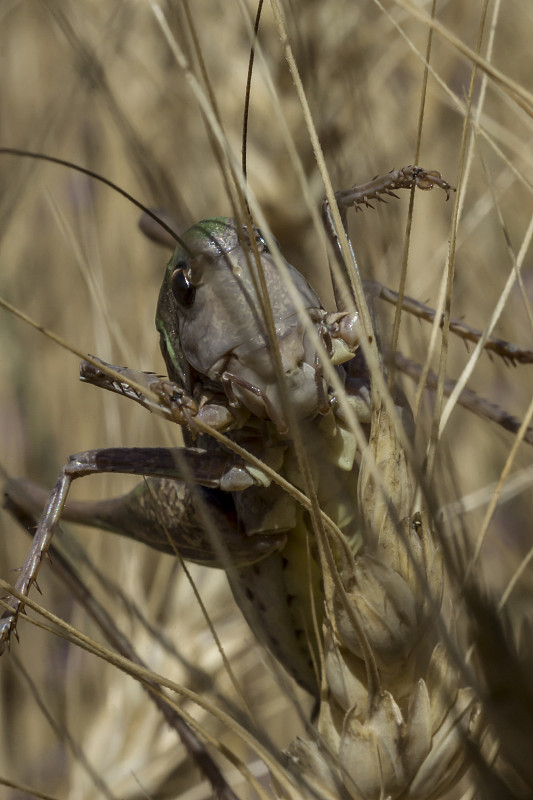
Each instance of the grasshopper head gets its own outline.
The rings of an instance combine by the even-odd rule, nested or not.
[[[278,423],[284,419],[274,348],[279,348],[279,360],[293,408],[298,418],[310,418],[323,408],[327,387],[317,368],[316,339],[304,323],[305,315],[316,331],[321,331],[327,316],[318,298],[302,275],[282,258],[281,262],[270,253],[259,231],[255,229],[255,255],[246,228],[227,218],[214,218],[200,222],[184,234],[183,241],[188,250],[178,247],[168,265],[160,295],[156,323],[161,335],[161,346],[170,376],[189,390],[192,379],[201,381],[206,388],[225,392],[231,404],[245,407],[259,418],[269,418]],[[266,320],[270,314],[275,335]]]

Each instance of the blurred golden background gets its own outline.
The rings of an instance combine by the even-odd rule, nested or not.
[[[167,208],[183,229],[201,218],[232,213],[196,100],[161,31],[149,2],[58,1],[4,4],[1,11],[0,146],[22,148],[70,159],[115,181],[147,205]],[[0,295],[79,349],[116,364],[163,372],[153,319],[167,253],[144,238],[137,228],[138,210],[108,188],[63,167],[0,154]],[[2,692],[0,775],[56,796],[210,797],[210,791],[186,765],[182,750],[134,681],[111,667],[24,623],[11,652],[26,668],[61,732],[56,735],[13,657],[0,660]],[[344,188],[414,161],[428,29],[398,1],[286,0],[284,6],[289,33],[335,188]],[[30,477],[51,488],[68,454],[97,447],[175,443],[179,434],[138,407],[78,382],[78,359],[3,310],[0,314],[0,455],[8,475]],[[532,219],[532,117],[495,81],[478,70],[468,139],[469,155],[458,234],[452,315],[483,329],[497,303]],[[106,576],[112,578],[177,649],[228,693],[229,681],[188,583],[171,559],[102,533],[80,529],[77,537]],[[248,151],[249,181],[288,260],[308,276],[327,308],[333,308],[326,258],[312,224],[258,59],[252,85]],[[457,407],[444,432],[434,487],[442,506],[482,490],[470,512],[457,516],[452,526],[475,538],[515,437]],[[219,572],[195,571],[200,591],[260,726],[283,748],[301,728],[301,722],[266,671]],[[228,141],[239,157],[250,29],[240,4],[198,0],[190,7]],[[463,111],[474,64],[440,34],[434,36],[419,163],[456,184],[460,164]],[[497,506],[480,567],[497,597],[531,546],[531,448],[523,443],[513,462],[510,476],[522,477],[521,492]],[[434,306],[446,261],[454,197],[446,204],[440,191],[416,196],[407,293]],[[352,235],[362,275],[397,289],[409,195],[400,200],[352,216]],[[530,54],[533,8],[527,0],[490,5],[480,54],[525,91],[533,91]],[[271,11],[266,4],[259,40],[286,124],[292,134],[316,207],[325,194]],[[521,419],[533,395],[532,367],[507,365],[484,354],[467,385]],[[200,689],[193,670],[149,636],[111,590],[88,575],[92,587],[153,669]],[[450,0],[437,4],[437,20],[470,49],[476,49],[483,3]],[[532,346],[531,307],[516,284],[494,334],[526,346]],[[45,564],[39,582],[43,605],[99,637]],[[22,563],[29,542],[4,512],[0,518],[0,562],[2,578]],[[431,327],[403,315],[400,350],[420,363],[426,357]],[[182,2],[161,4],[171,30],[196,71],[197,66]],[[75,484],[73,498],[100,497],[123,491],[133,481],[105,475]],[[452,340],[447,375],[457,377],[469,357],[462,341]],[[432,395],[427,394],[417,426],[417,444],[423,453],[429,430]],[[531,300],[532,270],[529,249],[524,257],[523,290]],[[199,718],[215,736],[232,738],[202,712]],[[386,341],[392,312],[385,309],[380,329]],[[531,583],[526,574],[518,599],[526,603]],[[416,387],[406,379],[404,386],[413,400]],[[85,759],[108,788],[98,785]],[[23,796],[2,787],[1,797]],[[416,5],[429,14],[430,3]]]

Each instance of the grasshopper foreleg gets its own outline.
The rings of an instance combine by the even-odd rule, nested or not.
[[[187,427],[191,418],[195,417],[216,429],[222,431],[239,424],[243,415],[240,409],[230,409],[223,401],[217,402],[211,398],[207,403],[205,398],[195,399],[171,380],[151,372],[144,372],[128,368],[111,365],[100,359],[95,359],[103,365],[99,367],[92,363],[83,360],[80,366],[80,377],[82,381],[121,395],[133,400],[149,410],[168,420]],[[106,367],[110,367],[123,376],[124,381],[119,381],[107,374]]]

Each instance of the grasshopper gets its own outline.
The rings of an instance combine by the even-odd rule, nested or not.
[[[169,379],[105,365],[82,363],[81,380],[132,398],[184,427],[186,448],[181,450],[150,448],[96,450],[70,456],[44,508],[32,547],[14,588],[24,595],[29,591],[61,517],[112,531],[203,564],[227,568],[233,593],[255,632],[303,687],[317,697],[321,677],[317,673],[318,650],[310,644],[314,613],[321,620],[320,574],[316,563],[307,563],[306,552],[312,534],[309,518],[271,479],[202,436],[194,437],[198,423],[223,432],[271,468],[290,479],[300,491],[306,488],[299,474],[285,414],[288,409],[280,387],[284,385],[296,423],[315,429],[305,437],[312,444],[306,455],[312,465],[324,459],[334,474],[323,477],[317,472],[314,487],[319,502],[349,541],[355,541],[359,521],[354,513],[357,478],[355,441],[322,370],[324,356],[334,368],[353,360],[358,345],[357,312],[326,312],[312,289],[299,272],[284,260],[287,284],[258,229],[252,228],[267,295],[261,297],[247,228],[228,218],[215,218],[198,223],[185,233],[167,266],[158,301],[156,324]],[[441,186],[448,198],[451,187],[437,172],[410,166],[335,196],[342,210],[403,188]],[[70,482],[75,478],[97,472],[121,472],[152,477],[121,499],[65,507]],[[353,370],[337,372],[360,423],[370,423],[370,384]],[[5,490],[11,508],[34,513],[42,508],[42,496],[30,482],[14,481]],[[0,637],[5,644],[14,630],[20,606],[15,614],[5,612]],[[276,341],[271,343],[261,309],[267,301],[274,321]],[[209,507],[209,524],[202,520],[202,506]],[[142,392],[143,384],[157,398],[156,402]],[[280,377],[274,354],[279,347]],[[117,381],[105,369],[119,373]]]

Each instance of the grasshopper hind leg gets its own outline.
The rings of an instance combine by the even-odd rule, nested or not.
[[[249,536],[238,523],[231,494],[217,487],[227,482],[230,488],[244,488],[253,479],[226,455],[219,456],[195,448],[167,450],[160,448],[112,448],[106,450],[88,451],[70,457],[50,495],[29,481],[9,481],[5,488],[6,505],[17,519],[42,511],[32,545],[15,585],[15,590],[26,597],[37,577],[41,562],[50,545],[55,528],[62,518],[105,529],[147,544],[159,550],[212,566],[247,565],[283,547],[286,539],[285,533],[268,533]],[[110,472],[153,476],[127,494],[115,499],[93,503],[65,503],[72,480],[88,474]],[[3,614],[0,623],[0,644],[6,644],[15,630],[17,618],[25,602],[12,596],[6,600],[12,608]]]
[[[239,524],[231,495],[223,491],[201,487],[191,488],[179,480],[148,478],[126,494],[101,501],[74,501],[66,503],[62,513],[62,520],[108,531],[147,545],[165,554],[178,555],[185,559],[211,567],[223,567],[224,557],[232,563],[249,563],[271,552],[277,547],[276,536],[246,538]],[[49,498],[49,492],[31,480],[14,479],[7,482],[4,488],[5,504],[15,516],[17,511],[36,516],[40,515]],[[209,520],[203,524],[199,514],[199,505],[208,510]],[[213,542],[213,530],[219,541],[219,548]]]

